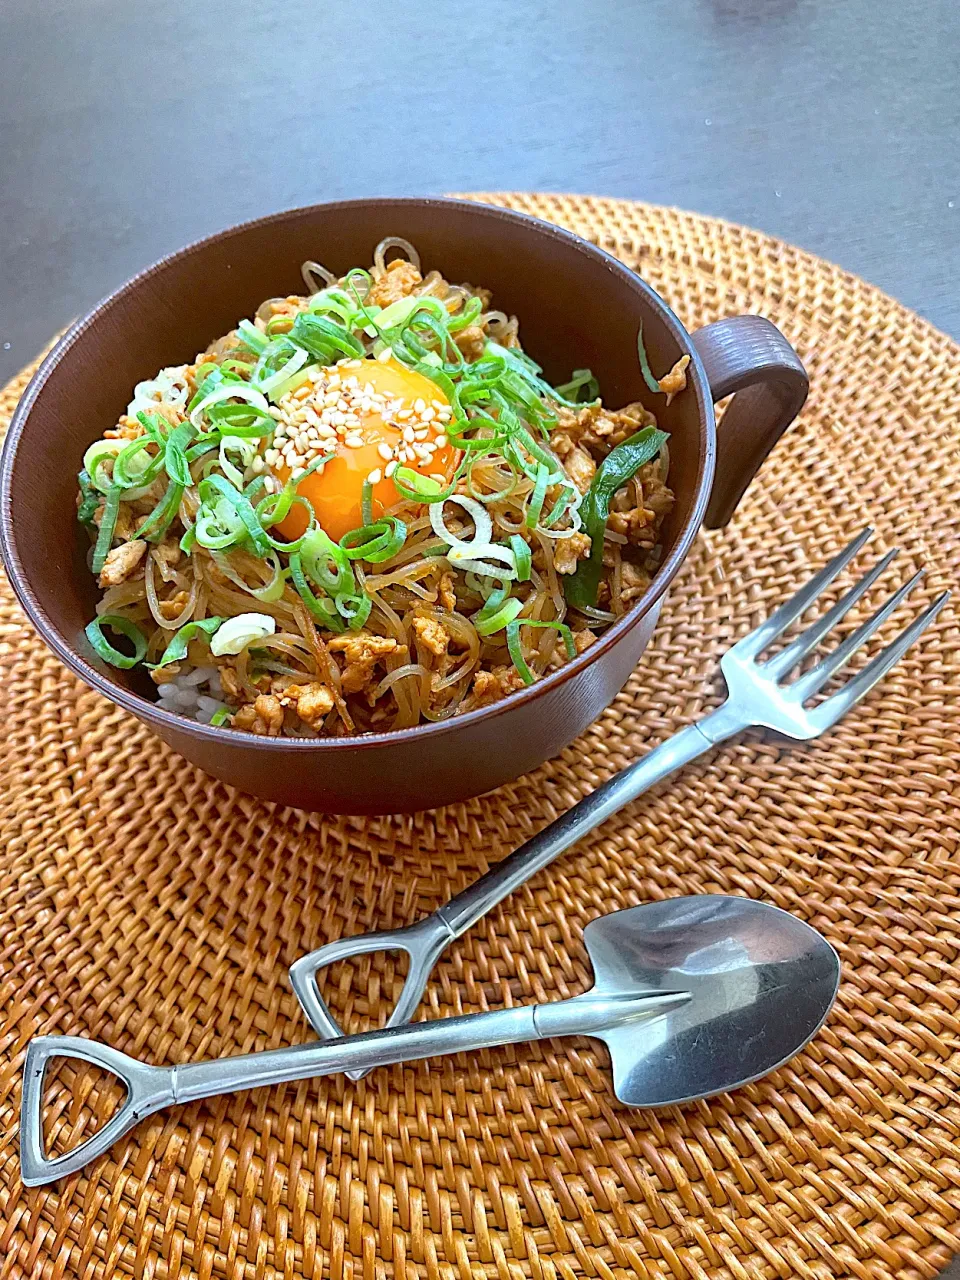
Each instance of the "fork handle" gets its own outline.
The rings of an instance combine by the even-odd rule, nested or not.
[[[717,743],[733,736],[749,725],[740,712],[726,702],[701,720],[684,728],[649,752],[637,762],[612,777],[500,862],[434,913],[450,932],[451,938],[462,935],[502,900],[614,813]]]

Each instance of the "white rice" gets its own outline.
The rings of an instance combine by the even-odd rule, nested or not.
[[[222,689],[218,669],[214,666],[199,667],[193,668],[183,664],[180,673],[173,679],[158,686],[158,702],[165,709],[207,725],[217,712],[224,709],[233,711],[222,698]]]

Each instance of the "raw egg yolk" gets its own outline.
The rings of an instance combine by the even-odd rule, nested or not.
[[[370,477],[373,520],[377,519],[401,497],[387,471],[395,463],[449,484],[457,464],[457,452],[447,441],[445,431],[449,418],[449,402],[435,383],[391,358],[385,362],[375,359],[350,361],[322,370],[323,376],[316,384],[307,383],[285,397],[280,407],[295,418],[310,407],[309,421],[285,427],[285,440],[298,440],[301,432],[315,429],[305,446],[295,445],[303,466],[319,454],[330,453],[334,455],[321,469],[304,477],[295,491],[311,505],[321,528],[335,541],[362,524],[362,489]],[[299,537],[308,527],[308,511],[298,502],[275,528],[288,540]],[[284,442],[273,443],[282,453],[271,469],[284,484],[293,470],[283,456]],[[316,416],[324,427],[322,434],[316,431]],[[344,414],[354,415],[346,423],[337,420]]]

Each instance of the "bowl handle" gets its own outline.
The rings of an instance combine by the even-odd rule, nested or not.
[[[692,333],[692,341],[704,365],[714,402],[735,393],[719,424],[717,463],[714,482],[704,524],[710,528],[720,528],[730,520],[745,490],[774,445],[800,412],[808,394],[809,378],[796,352],[776,326],[761,316],[747,315],[721,319]]]

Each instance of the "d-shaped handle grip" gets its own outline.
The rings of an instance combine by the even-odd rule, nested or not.
[[[419,1004],[434,964],[450,941],[456,936],[439,915],[434,914],[408,927],[340,939],[316,949],[295,961],[289,971],[289,977],[298,1001],[316,1033],[324,1040],[338,1039],[344,1035],[319,992],[315,978],[320,969],[347,958],[380,952],[405,951],[409,958],[408,972],[397,1003],[385,1025],[390,1028],[409,1022]],[[368,1073],[368,1069],[344,1071],[350,1079],[360,1080]]]
[[[693,333],[691,338],[703,363],[715,402],[736,392],[718,427],[717,467],[705,521],[707,528],[720,528],[729,521],[750,481],[787,427],[794,421],[806,399],[810,380],[793,346],[770,321],[756,314],[722,319]]]
[[[105,1153],[110,1146],[147,1116],[175,1101],[173,1069],[150,1066],[104,1044],[73,1036],[42,1036],[34,1039],[28,1047],[24,1068],[20,1124],[21,1180],[28,1187],[44,1185],[77,1172],[92,1160]],[[68,1153],[48,1159],[44,1152],[42,1109],[44,1080],[49,1062],[55,1057],[72,1057],[113,1072],[127,1087],[128,1095],[120,1109],[98,1132]]]

